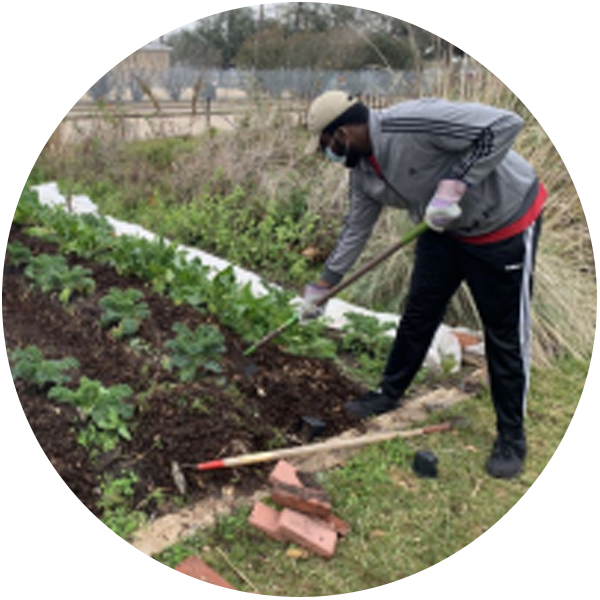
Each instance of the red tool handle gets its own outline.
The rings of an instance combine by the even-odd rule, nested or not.
[[[1,504],[0,505],[0,532],[8,560],[19,589],[21,593],[21,598],[35,598],[32,591],[26,574],[13,537]]]
[[[432,433],[448,431],[452,428],[450,423],[446,422],[446,423],[437,424],[424,427],[422,433],[426,435]]]

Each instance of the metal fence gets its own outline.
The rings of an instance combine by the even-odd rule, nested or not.
[[[89,91],[88,96],[93,100],[108,99],[122,101],[141,101],[149,93],[158,90],[171,101],[178,102],[186,95],[192,94],[200,98],[216,99],[218,91],[222,97],[234,97],[233,90],[247,97],[262,95],[275,99],[286,97],[306,100],[330,89],[340,89],[365,96],[379,97],[408,95],[414,87],[417,77],[413,71],[372,70],[348,71],[328,71],[305,69],[256,70],[201,70],[175,66],[163,71],[152,71],[141,69],[131,69],[107,72]],[[427,87],[428,76],[426,72],[420,74],[419,83],[422,90]]]

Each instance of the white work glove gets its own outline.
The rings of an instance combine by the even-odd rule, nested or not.
[[[322,297],[328,293],[329,287],[310,282],[305,288],[302,302],[299,308],[299,313],[300,323],[304,324],[309,321],[318,318],[324,314],[325,310],[326,302],[324,304],[317,306],[316,302],[318,302]]]
[[[467,189],[467,185],[462,181],[455,179],[445,179],[440,181],[433,197],[427,206],[424,219],[428,226],[435,231],[442,232],[453,222],[461,216],[462,210],[459,203]]]

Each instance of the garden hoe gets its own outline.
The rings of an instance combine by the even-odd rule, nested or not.
[[[0,505],[0,534],[2,537],[2,543],[16,582],[21,594],[21,598],[35,598],[23,567],[17,546],[13,537],[1,504]]]
[[[375,257],[339,284],[333,287],[315,303],[318,306],[324,305],[327,301],[377,266],[393,254],[413,241],[425,231],[429,228],[426,223],[422,222],[416,226],[398,241],[379,255]],[[299,313],[296,314],[245,351],[243,356],[249,356],[262,346],[278,336],[300,320]]]
[[[453,427],[450,422],[442,423],[409,430],[394,430],[377,432],[346,439],[339,439],[270,451],[261,452],[213,460],[195,464],[181,465],[181,468],[192,468],[198,471],[205,471],[237,467],[283,459],[299,457],[315,453],[343,450],[386,441],[396,438],[408,438],[440,432],[447,432]]]

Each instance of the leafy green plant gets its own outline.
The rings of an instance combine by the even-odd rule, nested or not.
[[[357,313],[346,313],[347,322],[342,329],[342,336],[338,343],[340,353],[349,355],[351,360],[351,369],[357,371],[362,379],[376,383],[379,379],[385,362],[392,344],[392,338],[387,334],[394,324],[381,322],[374,316]]]
[[[154,189],[151,202],[136,215],[137,221],[161,235],[187,245],[199,247],[224,257],[236,264],[258,270],[280,281],[291,282],[308,279],[312,261],[302,253],[313,241],[321,217],[307,211],[305,205],[295,197],[286,202],[254,197],[242,186],[237,186],[227,193],[221,189],[230,187],[217,177],[209,183],[203,193],[183,202],[171,195],[165,196]]]
[[[98,502],[98,506],[106,511],[116,506],[127,504],[130,499],[134,496],[134,488],[139,480],[138,476],[132,471],[122,471],[119,477],[115,478],[105,477],[100,486],[101,498]]]
[[[228,267],[219,273],[213,280],[209,291],[208,308],[211,313],[218,315],[220,321],[232,329],[245,340],[262,334],[263,330],[269,330],[276,322],[289,318],[290,314],[289,300],[291,296],[289,293],[273,288],[268,288],[269,293],[259,297],[254,295],[249,284],[241,286],[236,280],[235,274],[232,268]]]
[[[15,380],[22,380],[32,384],[41,389],[46,389],[52,386],[68,384],[71,380],[71,376],[68,371],[78,368],[79,364],[77,360],[71,357],[58,360],[46,360],[41,350],[35,346],[28,346],[28,347],[16,349],[9,353],[10,360],[13,364],[11,371],[12,375]]]
[[[15,217],[15,222],[28,226],[25,230],[27,234],[59,244],[62,251],[75,254],[88,259],[105,260],[112,248],[115,237],[114,230],[106,218],[98,215],[89,213],[81,214],[74,214],[67,212],[62,206],[46,206],[40,204],[34,192],[34,198],[24,193],[20,201],[22,217]]]
[[[62,211],[56,211],[52,220],[52,225],[58,238],[61,250],[88,259],[104,259],[112,250],[115,238],[114,230],[106,219],[92,214],[72,215]]]
[[[42,208],[37,193],[30,186],[26,186],[21,193],[13,219],[16,224],[23,225],[27,225],[36,221],[39,213]]]
[[[175,338],[166,342],[165,346],[169,351],[169,366],[178,370],[181,381],[186,382],[194,380],[199,373],[210,373],[217,374],[223,372],[218,360],[225,351],[224,337],[216,326],[210,325],[200,326],[193,331],[183,324],[175,323],[172,330],[177,334]]]
[[[34,285],[40,288],[42,292],[47,293],[57,292],[59,301],[64,304],[68,304],[74,293],[87,294],[92,293],[95,288],[95,281],[90,277],[91,271],[79,265],[70,268],[67,263],[65,257],[61,255],[41,254],[31,258],[25,270],[25,275],[33,281]]]
[[[156,241],[149,240],[132,236],[120,236],[116,239],[108,261],[116,269],[119,274],[135,275],[151,283],[155,292],[162,293],[167,292],[175,276],[176,259],[183,256],[183,252],[174,245],[160,238]]]
[[[101,327],[106,328],[112,328],[113,335],[117,338],[128,337],[133,335],[138,331],[140,324],[149,314],[148,305],[144,302],[140,302],[144,296],[142,292],[134,288],[123,290],[116,288],[111,288],[110,292],[99,300],[99,305],[103,312],[101,316],[100,323]]]
[[[63,256],[57,256],[46,254],[41,254],[31,259],[25,271],[25,275],[32,280],[36,286],[40,288],[42,292],[50,292],[56,289],[59,280],[68,268],[66,260]]]
[[[91,294],[95,288],[95,282],[91,276],[91,270],[77,265],[66,271],[58,283],[59,299],[63,304],[68,304],[75,293],[86,295]]]
[[[78,388],[74,390],[61,386],[53,387],[48,394],[49,398],[71,405],[77,408],[81,417],[87,424],[78,437],[78,441],[93,452],[106,452],[115,448],[121,439],[131,441],[131,435],[126,423],[133,417],[134,407],[125,402],[133,393],[129,386],[121,384],[106,388],[98,381],[90,379],[84,376],[80,380]]]
[[[19,267],[27,264],[29,261],[32,255],[30,250],[27,246],[20,242],[15,242],[7,244],[7,250],[6,254],[7,256],[8,262],[14,266]]]
[[[210,291],[212,287],[212,283],[208,276],[210,269],[206,266],[196,257],[188,262],[177,260],[174,271],[174,275],[171,282],[168,293],[173,302],[178,305],[185,304],[201,309],[207,303],[210,296]]]
[[[142,525],[146,518],[144,512],[134,509],[133,504],[135,493],[135,487],[139,480],[138,476],[133,471],[122,471],[119,477],[111,478],[106,476],[100,485],[101,497],[98,501],[98,505],[102,510],[102,522],[120,536],[126,539]]]
[[[381,322],[374,316],[357,313],[347,313],[346,316],[347,321],[342,330],[343,335],[340,342],[340,347],[343,351],[358,355],[365,354],[371,357],[381,357],[387,355],[391,344],[391,338],[385,334],[391,329],[396,326],[392,323]]]

